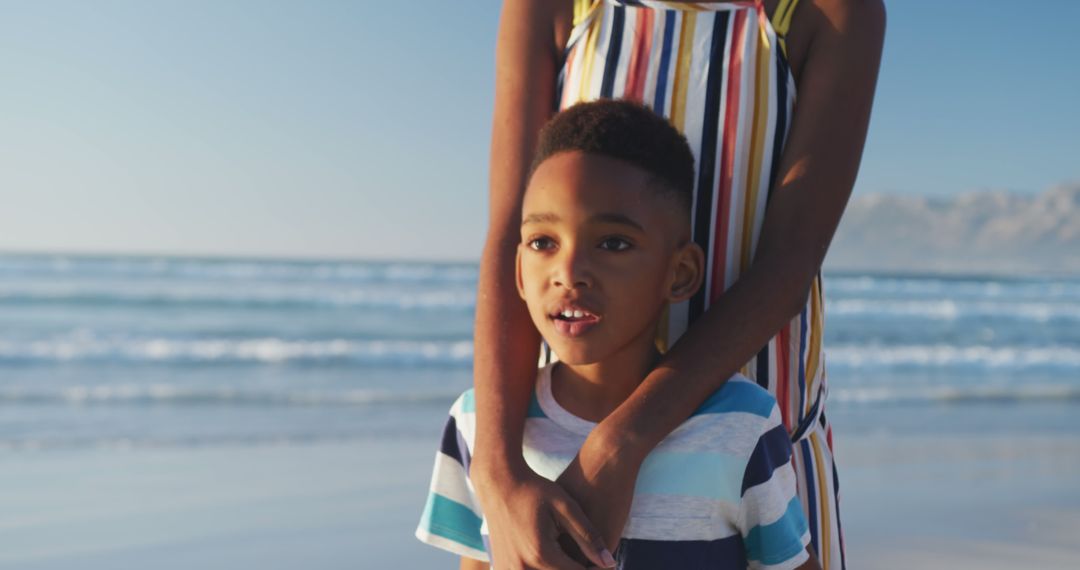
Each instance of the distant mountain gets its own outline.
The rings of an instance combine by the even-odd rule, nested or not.
[[[1080,182],[1055,186],[1040,194],[1024,195],[1000,191],[987,191],[962,194],[953,199],[934,199],[917,196],[875,194],[852,197],[824,263],[827,270],[852,270],[1014,274],[1080,274]]]

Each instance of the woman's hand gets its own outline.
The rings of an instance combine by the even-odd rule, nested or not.
[[[497,472],[491,469],[470,469],[488,526],[493,567],[499,569],[579,570],[598,567],[614,567],[615,561],[600,535],[573,499],[559,485],[536,474],[522,461],[517,467]],[[576,561],[558,544],[561,536],[565,542],[568,536],[588,560]]]

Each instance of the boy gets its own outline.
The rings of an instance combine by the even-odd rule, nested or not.
[[[570,462],[592,428],[631,394],[660,356],[654,340],[668,304],[686,301],[701,287],[704,260],[701,248],[689,238],[694,159],[684,138],[666,121],[645,108],[629,102],[604,100],[575,106],[559,114],[543,129],[524,199],[516,278],[518,289],[539,332],[560,360],[540,369],[525,429],[523,455],[537,473],[554,481]],[[774,398],[751,381],[737,374],[650,454],[639,473],[629,519],[615,554],[618,568],[817,568],[807,551],[809,532],[796,493],[790,443]],[[462,568],[486,568],[486,527],[468,475],[475,425],[473,393],[469,389],[454,403],[436,461],[430,495],[416,534],[421,540],[462,555]]]

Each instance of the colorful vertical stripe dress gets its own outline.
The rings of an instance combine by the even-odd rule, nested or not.
[[[707,252],[706,284],[692,300],[670,307],[658,343],[669,347],[751,264],[784,145],[796,97],[794,80],[787,62],[783,40],[798,0],[781,0],[771,20],[760,1],[692,3],[639,0],[576,0],[574,28],[569,38],[557,93],[559,109],[596,98],[623,98],[641,102],[668,118],[687,138],[695,155],[697,180],[692,215],[693,238]],[[740,371],[773,394],[779,403],[783,421],[793,440],[798,491],[809,522],[813,547],[825,570],[845,567],[838,509],[838,485],[832,455],[831,429],[824,415],[826,384],[822,346],[823,300],[820,274],[814,280],[804,309],[769,341]]]

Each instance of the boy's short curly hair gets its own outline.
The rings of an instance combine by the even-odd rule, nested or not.
[[[694,158],[686,138],[665,119],[643,105],[625,100],[602,99],[577,104],[555,115],[541,130],[536,153],[530,169],[530,177],[539,165],[552,156],[561,152],[578,151],[624,160],[650,173],[658,184],[653,185],[664,194],[670,194],[689,215],[694,185]]]

